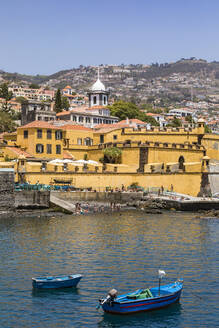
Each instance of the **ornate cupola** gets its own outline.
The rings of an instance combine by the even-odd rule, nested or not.
[[[108,104],[108,99],[109,93],[110,92],[106,91],[104,84],[100,81],[99,74],[99,67],[98,70],[98,76],[97,80],[92,86],[89,92],[88,91],[89,101],[89,107],[98,106],[107,106]]]

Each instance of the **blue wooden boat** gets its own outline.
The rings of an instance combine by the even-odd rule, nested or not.
[[[78,274],[74,275],[60,276],[54,276],[40,277],[32,278],[32,284],[33,288],[44,289],[64,288],[69,287],[76,287],[82,277],[82,275]]]
[[[161,286],[160,285],[161,278],[159,276],[159,286],[154,288],[146,289],[139,289],[131,293],[128,293],[117,297],[117,292],[114,288],[110,291],[105,299],[100,299],[99,304],[105,312],[117,314],[126,314],[137,313],[137,312],[154,310],[168,306],[178,301],[179,301],[183,286],[183,280],[178,280],[173,283]]]

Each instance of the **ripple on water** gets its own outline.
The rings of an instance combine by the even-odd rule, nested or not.
[[[148,327],[159,328],[185,327],[189,328],[200,327],[217,327],[219,312],[219,241],[218,237],[219,227],[219,221],[192,219],[195,215],[179,213],[168,213],[157,216],[151,216],[136,212],[128,212],[121,214],[73,217],[68,215],[54,218],[40,218],[34,217],[24,218],[2,219],[0,223],[0,255],[1,263],[0,328],[17,327],[51,328],[66,327]],[[99,298],[105,296],[108,290],[114,287],[121,293],[157,284],[157,271],[160,267],[167,272],[166,283],[178,277],[184,278],[185,284],[181,302],[165,309],[148,313],[142,313],[126,317],[106,314],[95,309]],[[84,276],[77,289],[70,289],[47,291],[32,291],[31,280],[33,276],[52,274],[65,274],[67,273],[80,273]]]

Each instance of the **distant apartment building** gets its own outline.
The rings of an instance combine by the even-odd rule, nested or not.
[[[22,104],[21,111],[21,125],[24,125],[29,123],[33,121],[54,121],[56,118],[56,114],[53,110],[52,104],[49,102],[50,103],[43,102],[45,103],[34,101],[29,101],[26,103]]]
[[[74,91],[70,86],[66,86],[65,88],[61,90],[62,95],[67,98],[71,107],[75,107],[80,106],[85,104],[88,99],[88,98],[83,95],[77,94]]]
[[[154,118],[159,124],[161,129],[162,128],[165,127],[168,123],[169,122],[165,119],[164,115],[159,114],[155,113],[146,113],[146,117],[147,116]]]
[[[66,96],[69,95],[73,95],[71,94],[75,91],[70,87],[72,86],[67,85],[69,86],[67,86],[63,89],[62,90],[62,95]]]
[[[189,116],[195,116],[196,112],[196,111],[184,108],[181,108],[177,109],[171,109],[167,114],[166,112],[166,116],[175,116],[181,118]]]
[[[213,119],[208,121],[207,120],[207,124],[210,129],[211,129],[212,133],[214,133],[219,134],[219,119]]]
[[[8,89],[13,93],[13,97],[23,97],[29,100],[44,101],[51,101],[53,100],[55,95],[55,91],[53,90],[48,90],[44,88],[35,89],[27,87],[28,86],[22,86],[14,84],[11,84]]]

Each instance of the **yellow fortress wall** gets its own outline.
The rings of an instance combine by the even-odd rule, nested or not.
[[[196,195],[200,190],[200,186],[202,174],[207,168],[203,161],[219,158],[218,154],[219,136],[204,133],[204,123],[200,121],[195,129],[165,129],[153,128],[153,129],[122,127],[114,125],[96,129],[86,128],[82,126],[59,122],[51,123],[39,121],[35,121],[17,129],[17,134],[6,134],[5,142],[0,144],[2,160],[6,155],[11,159],[18,159],[18,164],[16,174],[17,181],[27,181],[31,183],[38,183],[50,184],[71,182],[71,184],[79,188],[90,188],[104,190],[108,186],[120,188],[123,183],[126,187],[135,182],[144,187],[164,187],[168,189],[172,184],[175,191]],[[109,147],[116,147],[122,150],[121,164],[107,163],[103,165],[99,161],[104,155],[104,150]],[[98,162],[96,166],[67,164],[67,166],[50,164],[51,159],[67,159],[73,160],[88,159]]]
[[[61,175],[56,172],[40,173],[36,174],[35,172],[26,172],[26,178],[29,183],[34,184],[40,181],[46,184],[50,184],[51,181],[64,179],[62,181],[67,181],[71,180],[71,184],[78,188],[87,188],[91,187],[97,191],[105,191],[106,187],[117,188],[122,188],[123,184],[126,188],[133,183],[137,183],[144,188],[153,187],[161,188],[162,185],[166,189],[171,190],[171,183],[173,186],[173,190],[176,192],[184,193],[189,195],[196,196],[200,190],[201,180],[201,173],[192,173],[170,174],[172,175],[164,174],[151,174],[115,173],[84,173],[65,173]]]

